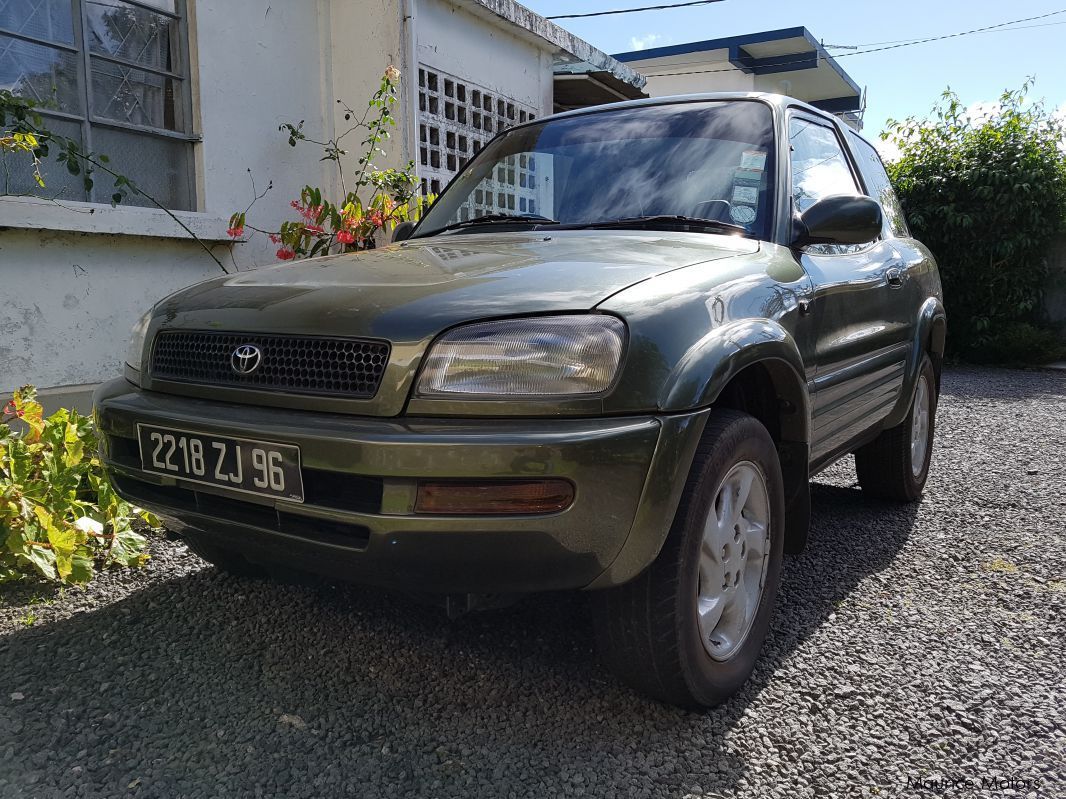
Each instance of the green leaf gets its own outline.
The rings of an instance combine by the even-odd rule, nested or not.
[[[145,552],[147,542],[145,538],[127,526],[122,529],[116,531],[111,546],[110,559],[115,562],[127,566],[141,566],[147,559]]]
[[[50,580],[57,580],[56,563],[56,554],[51,550],[43,547],[35,546],[30,546],[24,556],[33,568],[42,576]]]
[[[91,581],[94,573],[94,564],[92,558],[83,554],[76,554],[71,559],[71,568],[68,581],[77,584],[83,584]]]

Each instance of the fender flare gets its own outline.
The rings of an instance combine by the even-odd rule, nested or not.
[[[714,330],[694,344],[678,362],[665,381],[659,397],[659,408],[669,412],[686,411],[710,407],[728,383],[743,370],[760,363],[769,373],[779,398],[783,401],[781,440],[796,443],[810,443],[810,403],[802,358],[793,337],[775,321],[765,320],[741,320]]]
[[[915,326],[915,333],[906,362],[902,389],[896,405],[885,421],[883,427],[887,429],[902,423],[908,414],[918,378],[920,365],[925,354],[929,353],[932,359],[937,378],[937,391],[939,395],[940,369],[944,356],[946,340],[946,314],[942,301],[936,297],[929,297],[920,307]]]

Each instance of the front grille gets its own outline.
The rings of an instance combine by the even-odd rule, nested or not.
[[[356,339],[229,333],[206,331],[163,331],[155,338],[150,372],[155,379],[212,385],[244,387],[257,390],[320,395],[340,395],[359,398],[370,398],[374,396],[381,381],[390,353],[389,343]],[[232,366],[234,351],[244,345],[254,345],[263,353],[259,366],[250,374],[239,374]]]

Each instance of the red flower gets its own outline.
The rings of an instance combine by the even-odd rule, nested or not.
[[[290,203],[291,207],[297,210],[303,211],[302,210],[302,206],[296,200],[292,200]]]
[[[377,227],[382,227],[385,223],[385,215],[379,210],[374,209],[369,215],[369,218],[372,224]]]
[[[337,239],[339,243],[347,245],[355,243],[356,239],[355,235],[349,231],[345,230],[342,230],[337,233]]]
[[[232,238],[237,238],[243,235],[244,231],[244,225],[238,225],[238,226],[227,228],[227,234]]]
[[[276,245],[281,243],[281,238],[274,234],[269,234],[269,239],[272,243]]]
[[[291,249],[284,247],[278,249],[276,253],[276,257],[281,260],[290,260],[295,258],[295,252]]]

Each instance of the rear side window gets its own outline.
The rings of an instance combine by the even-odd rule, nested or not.
[[[800,117],[791,117],[789,130],[791,153],[792,192],[795,211],[801,214],[818,201],[828,196],[856,194],[858,189],[840,142],[832,129]]]
[[[874,147],[852,132],[850,136],[853,150],[860,171],[869,191],[869,195],[880,202],[885,216],[886,233],[898,238],[909,238],[910,234],[900,202],[895,192],[882,162]]]

